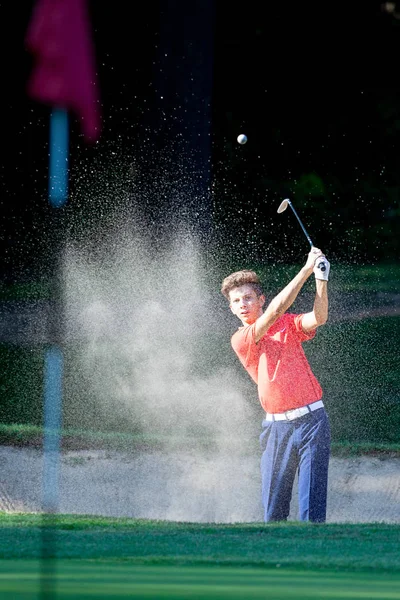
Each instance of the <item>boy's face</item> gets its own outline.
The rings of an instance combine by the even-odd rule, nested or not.
[[[246,284],[242,286],[235,288],[229,293],[230,301],[230,306],[232,313],[238,317],[244,325],[249,325],[254,323],[262,314],[265,301],[265,296],[263,295],[258,296],[256,292],[251,285]]]

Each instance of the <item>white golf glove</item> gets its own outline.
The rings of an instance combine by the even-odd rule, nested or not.
[[[321,256],[316,259],[315,264],[313,271],[316,279],[327,281],[329,280],[330,264],[325,256]]]

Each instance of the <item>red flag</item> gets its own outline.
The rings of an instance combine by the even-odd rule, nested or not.
[[[74,112],[81,119],[81,128],[86,140],[92,142],[97,140],[100,134],[101,126],[99,88],[97,80],[93,46],[91,38],[89,20],[86,0],[38,0],[27,32],[26,43],[29,50],[34,54],[36,61],[28,86],[28,93],[35,100]]]

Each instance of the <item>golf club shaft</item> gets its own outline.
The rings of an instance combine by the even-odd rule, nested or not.
[[[290,201],[288,201],[289,204],[301,227],[309,242],[311,247],[313,247],[313,243],[311,239],[303,225],[295,209]]]
[[[298,221],[310,244],[311,248],[313,247],[313,243],[311,239],[303,225],[296,211],[290,201],[288,201],[288,202]],[[321,271],[325,271],[326,269],[325,265],[324,265],[323,261],[317,266],[319,267]]]

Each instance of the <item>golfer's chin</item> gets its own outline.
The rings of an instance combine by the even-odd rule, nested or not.
[[[250,315],[241,315],[240,319],[242,323],[244,326],[251,325],[256,321],[256,317],[254,315]]]

